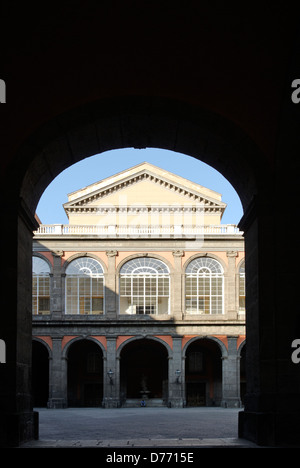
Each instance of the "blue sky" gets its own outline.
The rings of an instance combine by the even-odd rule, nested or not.
[[[68,219],[62,206],[68,200],[67,194],[146,161],[222,194],[222,201],[228,204],[222,219],[222,224],[237,224],[242,216],[243,212],[240,200],[236,192],[227,179],[214,169],[206,164],[192,157],[182,154],[160,149],[137,149],[129,148],[109,151],[85,159],[65,170],[54,179],[44,192],[41,198],[36,211],[43,224],[68,224]]]

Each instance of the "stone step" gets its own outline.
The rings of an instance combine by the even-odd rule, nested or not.
[[[144,400],[146,404],[146,407],[163,407],[167,406],[163,399],[154,398],[151,398]],[[122,407],[126,408],[135,407],[140,407],[141,405],[141,399],[127,399],[122,405]]]

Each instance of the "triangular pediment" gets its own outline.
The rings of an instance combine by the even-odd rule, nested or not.
[[[120,208],[126,206],[146,206],[150,207],[161,206],[203,206],[206,211],[214,210],[222,213],[227,205],[221,201],[221,195],[216,192],[148,163],[143,163],[93,184],[68,195],[69,201],[63,205],[67,213],[83,212],[96,212],[107,207],[116,207]]]

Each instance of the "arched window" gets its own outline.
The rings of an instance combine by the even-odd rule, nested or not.
[[[245,262],[243,262],[240,267],[239,270],[239,312],[241,313],[245,313]]]
[[[199,257],[190,262],[186,269],[186,313],[203,314],[223,314],[223,269],[219,262],[214,259],[207,257]]]
[[[47,262],[41,258],[34,256],[32,260],[32,313],[35,315],[50,314],[50,268]]]
[[[66,270],[66,314],[103,314],[104,306],[104,283],[103,270],[101,264],[95,259],[88,257],[81,257],[72,261],[68,266]]]
[[[154,258],[142,257],[133,259],[124,264],[120,271],[120,313],[137,314],[169,314],[169,291],[170,287],[169,272],[168,267],[161,261]]]

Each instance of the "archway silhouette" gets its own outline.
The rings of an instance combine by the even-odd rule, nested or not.
[[[216,342],[207,338],[200,338],[191,342],[187,347],[185,354],[185,360],[186,402],[187,406],[220,406],[222,401],[222,354],[220,348]]]
[[[263,265],[258,238],[259,233],[262,229],[262,219],[260,215],[268,203],[268,198],[260,174],[268,174],[259,150],[252,140],[238,126],[216,114],[177,101],[158,98],[133,97],[129,98],[110,99],[92,103],[59,116],[47,123],[28,139],[19,152],[16,163],[19,167],[17,177],[12,167],[10,175],[15,184],[11,184],[9,194],[18,207],[16,218],[10,213],[10,218],[18,234],[18,244],[23,246],[22,251],[16,252],[11,267],[14,272],[15,284],[22,278],[22,284],[18,283],[16,307],[18,317],[26,316],[23,325],[16,330],[15,340],[31,340],[30,313],[30,274],[31,254],[30,249],[32,232],[35,227],[34,213],[40,197],[47,186],[63,169],[86,157],[111,149],[130,147],[140,148],[149,147],[168,149],[198,158],[215,168],[233,185],[241,200],[245,214],[242,223],[242,228],[245,232],[246,248],[246,268],[247,288],[250,292],[247,296],[247,308],[250,318],[247,333],[247,349],[252,349],[251,358],[247,363],[249,370],[246,376],[250,379],[251,399],[255,398],[261,382],[256,378],[259,368],[260,357],[257,340],[258,328],[252,324],[258,320],[261,301],[257,282],[258,270],[262,271]],[[243,419],[241,435],[251,438],[251,423],[248,429]],[[30,368],[30,354],[23,356]],[[30,395],[30,386],[26,383],[26,392]]]
[[[22,201],[30,212],[34,213],[38,202],[43,192],[50,182],[64,169],[85,158],[108,150],[132,147],[137,148],[156,148],[167,149],[195,157],[215,168],[231,183],[240,197],[244,210],[248,207],[257,193],[258,172],[263,170],[263,159],[257,146],[238,126],[216,114],[178,101],[159,98],[133,97],[99,101],[66,113],[45,125],[29,139],[19,152],[18,159],[20,170],[17,183]]]
[[[38,340],[34,339],[32,345],[32,387],[33,407],[47,407],[49,396],[49,351],[43,343]]]
[[[101,348],[92,340],[80,340],[73,341],[68,348],[67,358],[68,358],[67,386],[68,392],[68,407],[101,407],[103,398],[103,356]]]
[[[152,339],[135,339],[124,346],[120,354],[121,378],[121,387],[122,403],[133,406],[141,405],[141,401],[147,406],[155,400],[155,406],[160,405],[167,405],[168,401],[168,353],[165,346],[157,341]]]

